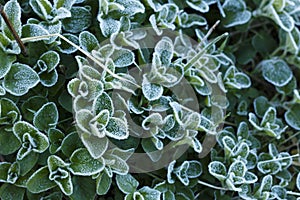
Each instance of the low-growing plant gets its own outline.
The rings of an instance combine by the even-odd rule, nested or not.
[[[299,86],[300,10],[300,0],[189,0],[185,1],[171,0],[10,0],[2,1],[0,27],[0,196],[2,200],[22,199],[124,199],[128,200],[217,199],[300,199],[300,103]]]

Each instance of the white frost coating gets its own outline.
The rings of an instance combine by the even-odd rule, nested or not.
[[[153,101],[158,99],[162,96],[163,92],[163,87],[157,84],[150,83],[147,78],[146,75],[143,76],[142,91],[145,97],[146,98],[150,101]]]
[[[39,77],[37,73],[31,68],[27,65],[19,63],[14,63],[16,64],[13,64],[10,70],[6,76],[4,78],[3,87],[10,93],[17,96],[21,96],[27,93],[29,89],[35,87],[39,82]]]
[[[119,32],[121,26],[120,22],[111,18],[104,19],[102,18],[97,19],[100,21],[100,27],[102,34],[106,37],[107,37],[114,33]]]
[[[4,10],[9,19],[13,25],[18,35],[21,35],[21,8],[17,0],[13,0],[7,2],[4,7]],[[2,20],[1,25],[1,29],[4,30],[5,35],[9,37],[10,39],[14,39],[14,38],[11,33],[3,19]]]

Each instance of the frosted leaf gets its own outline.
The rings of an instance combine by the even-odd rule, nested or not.
[[[99,43],[96,37],[91,33],[87,31],[84,31],[80,33],[79,38],[79,43],[81,47],[82,48],[87,51],[90,52],[93,50],[94,50],[100,47]]]
[[[57,21],[62,19],[69,18],[72,16],[70,11],[65,8],[62,7],[56,10],[53,10],[53,14],[55,14],[55,15],[53,18],[52,16],[48,18],[52,19],[51,20],[51,22],[57,22]]]
[[[247,168],[244,162],[240,161],[236,161],[232,163],[229,168],[228,173],[228,174],[233,173],[234,175],[235,176],[240,177],[244,177],[247,170]]]
[[[69,54],[73,53],[77,51],[76,47],[73,46],[66,42],[67,41],[61,40],[61,44],[58,47],[58,48],[62,53]],[[78,37],[72,34],[63,34],[63,36],[67,38],[69,40],[77,45],[79,45],[79,41]]]
[[[296,179],[296,185],[298,190],[300,191],[300,172],[299,172]]]
[[[247,23],[250,20],[251,16],[251,12],[247,10],[246,9],[246,4],[244,1],[240,0],[226,0],[223,4],[222,6],[225,13],[225,17],[223,20],[224,26],[226,27],[230,27]]]
[[[83,148],[81,148],[74,151],[70,158],[71,163],[69,167],[68,168],[74,175],[85,176],[90,176],[94,174],[100,173],[104,168],[104,161],[101,162],[101,159],[95,159],[92,157],[91,156],[87,149]]]
[[[61,21],[59,21],[51,23],[44,21],[41,22],[37,24],[49,32],[49,34],[54,34],[61,33],[62,25]],[[58,36],[54,36],[49,38],[47,43],[49,43],[49,44],[53,42],[57,39]]]
[[[76,78],[72,79],[72,80],[68,82],[67,89],[69,94],[74,98],[78,95],[79,86],[81,82],[81,80],[77,78]]]
[[[115,65],[115,67],[121,68],[122,67],[127,67],[134,63],[135,56],[133,52],[129,50],[125,49],[121,48],[123,49],[115,49],[112,55],[111,54],[111,59],[112,59]]]
[[[127,194],[135,192],[139,184],[139,182],[130,174],[126,174],[128,175],[116,175],[116,182],[118,186],[119,189],[125,194]]]
[[[56,186],[56,183],[52,181],[48,178],[50,174],[47,166],[44,166],[34,172],[29,178],[26,184],[28,190],[33,193],[40,193],[48,190]]]
[[[42,131],[46,132],[51,128],[55,128],[58,121],[59,114],[55,103],[51,102],[44,104],[35,114],[33,119],[33,123],[35,127]]]
[[[187,172],[188,177],[191,178],[195,178],[199,177],[202,173],[202,166],[200,162],[195,160],[190,160],[192,161],[188,161],[189,165],[186,174]]]
[[[76,1],[77,0],[54,0],[54,7],[57,9],[61,7],[63,7],[67,9],[68,10],[70,10],[72,6]]]
[[[104,92],[96,98],[93,103],[93,112],[96,114],[100,113],[101,111],[106,109],[109,110],[110,114],[110,116],[112,116],[114,112],[113,102],[110,96],[105,92]]]
[[[141,194],[144,199],[145,200],[160,200],[161,198],[161,192],[157,190],[151,188],[147,186],[142,187],[140,190],[139,188],[139,193]]]
[[[260,63],[258,67],[262,67],[263,76],[265,79],[266,80],[272,84],[278,87],[281,87],[286,85],[290,82],[293,77],[293,75],[292,71],[288,65],[283,60],[279,59],[273,59],[271,60],[266,60]]]
[[[75,119],[77,123],[77,125],[79,129],[87,134],[91,134],[91,132],[89,126],[91,119],[92,121],[93,115],[90,110],[84,109],[82,109],[80,110],[75,113],[76,115],[75,114]]]
[[[290,126],[296,130],[300,130],[300,105],[298,104],[293,105],[288,111],[287,110],[284,116],[285,118],[285,120],[289,126]]]
[[[118,140],[122,140],[128,138],[129,134],[127,123],[122,120],[118,118],[114,117],[111,117],[106,127],[106,131],[105,131],[107,136],[111,137]]]
[[[160,85],[152,83],[150,83],[145,75],[143,76],[142,91],[146,99],[150,100],[148,101],[153,101],[158,99],[162,96],[163,92],[163,87]]]
[[[72,7],[71,12],[71,17],[62,20],[63,25],[63,29],[68,32],[73,33],[77,33],[81,32],[86,29],[91,25],[92,16],[90,10],[84,7]]]
[[[261,126],[263,127],[267,126],[267,123],[271,123],[271,124],[275,123],[277,113],[275,108],[273,107],[269,107],[265,113],[261,122]]]
[[[24,64],[18,63],[14,63],[11,67],[10,71],[8,72],[4,78],[4,82],[3,85],[6,90],[7,91],[12,94],[16,96],[21,96],[27,93],[30,89],[34,87],[38,84],[40,79],[39,78],[38,74],[29,66]]]
[[[181,27],[185,28],[189,28],[196,25],[199,26],[205,26],[207,23],[206,19],[203,17],[197,14],[189,14],[185,12],[182,12],[179,16],[179,22]]]
[[[203,0],[190,0],[186,1],[186,2],[189,6],[195,10],[199,11],[200,12],[205,13],[209,11],[209,6],[207,2]]]
[[[27,24],[22,27],[22,37],[29,37],[44,36],[49,34],[49,32],[41,26],[40,25],[32,24]],[[41,38],[32,40],[30,41],[34,42],[32,41],[48,40],[48,38]]]
[[[49,16],[52,10],[52,4],[47,0],[30,0],[29,3],[34,12],[41,18],[44,20],[47,20],[48,14]]]
[[[108,147],[108,142],[109,142],[107,138],[106,137],[102,138],[97,137],[92,135],[82,134],[81,135],[81,139],[83,143],[93,158],[97,159],[101,157],[106,151]]]
[[[219,180],[223,181],[224,180],[225,180],[227,175],[226,168],[224,164],[218,161],[212,161],[208,166],[209,173],[215,177]]]
[[[58,65],[60,61],[60,57],[58,53],[54,51],[48,51],[41,55],[42,56],[38,59],[43,61],[43,65],[44,63],[47,67],[47,72],[50,72],[55,69]]]
[[[6,14],[9,20],[12,24],[18,35],[21,35],[21,8],[17,0],[13,0],[7,2],[4,7],[4,11]],[[3,33],[9,38],[12,40],[14,40],[14,38],[11,32],[6,24],[2,18],[1,26],[1,30],[5,32]]]
[[[96,182],[96,191],[98,195],[103,195],[107,194],[107,193],[109,190],[111,186],[112,182],[112,178],[108,176],[109,175],[105,172],[107,171],[104,171],[97,177]]]
[[[52,70],[54,71],[48,72],[50,73],[44,72],[39,75],[41,84],[46,87],[51,87],[55,85],[57,83],[58,79],[58,74],[56,70]]]
[[[125,8],[121,10],[118,11],[123,15],[127,15],[132,16],[136,14],[137,13],[143,13],[145,12],[145,8],[143,4],[140,1],[136,0],[116,0],[115,2],[123,6]]]
[[[162,40],[161,40],[156,44],[155,49],[154,49],[157,54],[158,55],[161,62],[161,64],[168,66],[169,66],[173,57],[174,49],[173,43],[171,39],[167,37],[163,37]]]
[[[32,151],[39,153],[41,153],[45,151],[48,147],[49,146],[49,142],[47,136],[46,136],[40,132],[33,126],[27,122],[23,121],[19,121],[14,124],[13,128],[13,132],[19,139],[21,141],[28,144],[30,146],[23,145],[19,150],[17,155],[17,159],[21,160],[22,159],[29,153]]]
[[[119,32],[121,25],[122,24],[118,21],[111,18],[105,18],[107,19],[99,18],[100,26],[101,31],[104,36],[107,37],[113,34],[114,33]]]
[[[0,62],[0,78],[3,78],[9,71],[13,62],[16,60],[16,57],[11,55],[9,55],[2,50],[2,48],[0,48],[0,59],[1,57]]]
[[[112,169],[112,171],[120,175],[124,175],[128,174],[129,168],[128,164],[124,160],[117,156],[112,154],[108,154],[110,155],[104,155],[104,157],[107,162],[106,166],[107,166]]]

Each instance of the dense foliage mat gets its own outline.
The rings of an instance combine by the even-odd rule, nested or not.
[[[75,0],[0,0],[4,11],[26,47],[28,56],[24,56],[7,23],[1,18],[0,26],[0,200],[28,199],[67,199],[82,200],[105,199],[148,200],[239,199],[284,199],[293,200],[300,199],[300,37],[300,0]]]

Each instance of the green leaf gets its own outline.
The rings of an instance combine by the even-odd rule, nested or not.
[[[71,17],[66,18],[62,20],[63,28],[66,31],[72,33],[78,33],[83,31],[89,27],[91,25],[92,17],[90,10],[85,7],[78,7],[73,6],[71,10]]]
[[[27,191],[23,188],[17,187],[15,185],[7,184],[3,184],[0,189],[0,196],[1,200],[5,200],[20,199],[24,199],[25,191]]]
[[[107,175],[106,170],[104,170],[97,178],[96,180],[96,184],[97,190],[96,190],[98,195],[103,195],[107,194],[107,193],[109,190],[111,186],[112,182],[112,178],[108,176],[108,173]]]
[[[251,16],[251,12],[247,10],[246,9],[246,5],[244,1],[240,0],[225,0],[225,1],[222,6],[225,13],[225,19],[223,19],[223,23],[225,27],[232,27],[237,25],[241,25],[246,23],[250,20]]]
[[[109,110],[110,114],[110,116],[112,116],[114,111],[113,103],[111,97],[105,92],[104,92],[96,98],[93,103],[93,110],[95,114],[99,114],[101,111],[105,109]]]
[[[207,2],[203,0],[190,0],[186,1],[187,5],[191,7],[193,9],[198,11],[202,13],[205,13],[209,11],[209,6]]]
[[[18,160],[17,163],[19,164],[20,168],[20,176],[22,176],[26,175],[29,171],[33,169],[33,167],[37,164],[39,157],[40,156],[36,153],[30,153],[21,160]]]
[[[121,175],[125,175],[128,174],[129,168],[129,167],[125,160],[116,155],[112,154],[104,154],[104,158],[106,163],[106,166],[110,168],[111,170],[117,174]]]
[[[95,189],[96,191],[95,185],[95,181],[90,177],[75,176],[71,178],[74,186],[73,191],[74,192],[70,195],[70,199],[78,200],[80,199],[93,200],[95,197]]]
[[[294,105],[287,111],[286,111],[284,116],[285,118],[285,120],[289,126],[290,126],[296,130],[300,130],[300,104],[296,104]]]
[[[54,7],[57,9],[61,7],[63,7],[67,9],[68,10],[70,10],[74,3],[75,5],[76,1],[77,0],[54,0]]]
[[[115,2],[119,4],[125,8],[118,11],[123,15],[127,15],[132,16],[138,13],[143,13],[145,12],[145,8],[143,4],[140,1],[136,0],[116,0]]]
[[[83,147],[85,147],[84,146],[81,141],[77,132],[70,132],[63,140],[61,146],[61,150],[65,156],[70,157],[73,152],[77,149]]]
[[[283,60],[279,59],[273,59],[269,60],[265,60],[259,64],[259,67],[262,67],[262,74],[265,79],[266,80],[272,84],[278,87],[281,87],[286,85],[290,82],[293,77],[293,74],[289,66]]]
[[[265,113],[261,122],[261,126],[264,127],[268,126],[267,125],[267,123],[274,124],[275,122],[277,113],[275,108],[273,107],[269,107]]]
[[[223,181],[225,180],[227,175],[227,171],[225,165],[222,163],[218,161],[212,161],[208,166],[209,173],[218,179],[218,180]]]
[[[60,57],[58,53],[54,51],[48,51],[42,54],[37,62],[37,67],[41,68],[39,69],[45,68],[46,70],[44,71],[50,72],[55,69],[58,65],[60,61]]]
[[[117,68],[127,67],[133,64],[134,62],[135,56],[133,52],[127,49],[122,48],[120,49],[115,49],[113,53],[110,58],[112,59],[114,63]]]
[[[189,178],[195,178],[199,177],[202,173],[202,166],[200,162],[195,160],[191,160],[193,161],[188,161],[189,165],[187,170],[187,174]]]
[[[44,104],[35,114],[33,119],[33,123],[35,127],[42,131],[46,132],[51,128],[55,128],[58,121],[58,111],[55,103],[51,102]]]
[[[41,168],[34,172],[28,180],[27,183],[27,188],[30,192],[35,193],[40,193],[48,190],[56,186],[55,182],[48,179],[50,174],[48,169],[47,166],[45,166]]]
[[[70,158],[71,164],[69,167],[69,170],[75,175],[86,176],[90,176],[94,174],[96,174],[100,172],[104,169],[104,161],[100,162],[99,160],[92,158],[87,149],[82,148],[75,151],[74,151]]]
[[[29,3],[34,12],[40,17],[45,20],[47,20],[48,16],[48,14],[49,16],[52,10],[52,6],[51,3],[47,0],[30,0]]]
[[[93,50],[97,50],[100,46],[99,42],[95,36],[91,33],[87,31],[84,31],[80,33],[79,38],[79,43],[81,47],[82,48],[87,51],[90,52]]]
[[[77,51],[77,48],[74,47],[64,40],[61,40],[61,44],[58,46],[57,47],[59,51],[65,54],[71,54]],[[79,41],[78,37],[72,34],[66,33],[64,34],[63,35],[63,36],[72,42],[77,45],[79,45]]]
[[[254,108],[256,115],[262,118],[266,112],[267,110],[271,105],[266,97],[262,96],[260,96],[256,98],[255,99],[253,103],[254,104]]]
[[[107,138],[106,137],[102,138],[101,138],[91,135],[82,134],[81,137],[83,143],[88,150],[92,157],[96,159],[100,158],[105,152],[107,150],[108,146],[108,142],[109,142]]]
[[[147,186],[142,187],[140,190],[139,188],[139,193],[143,196],[144,200],[160,200],[161,194],[161,192],[155,189],[153,189]]]
[[[13,131],[14,133],[23,144],[22,148],[18,151],[17,158],[19,160],[23,159],[24,157],[32,151],[34,152],[41,153],[45,151],[48,148],[49,144],[48,138],[44,134],[40,132],[33,126],[27,122],[23,121],[18,121],[20,122],[15,123],[13,127]]]
[[[112,116],[109,120],[108,124],[107,124],[105,132],[107,136],[111,137],[118,140],[122,140],[128,138],[129,135],[128,126],[126,122],[119,118],[113,117]]]
[[[263,31],[262,31],[258,33],[253,37],[251,42],[253,47],[254,47],[256,51],[264,55],[268,55],[267,54],[272,52],[277,46],[278,45],[275,39],[265,32]]]
[[[21,144],[20,140],[14,135],[12,131],[6,131],[4,127],[0,129],[0,154],[5,155],[11,154],[18,150],[20,148]],[[8,141],[10,142],[7,142]]]
[[[105,18],[98,18],[98,19],[100,23],[100,27],[102,34],[106,37],[108,37],[114,33],[118,32],[120,29],[121,25],[120,21],[114,20],[116,19],[109,18],[103,19]]]
[[[162,86],[155,83],[151,83],[146,76],[143,76],[142,91],[146,99],[148,99],[150,101],[158,100],[162,95],[163,93],[163,88]]]
[[[45,104],[48,102],[47,98],[40,96],[33,96],[28,99],[22,104],[21,109],[24,119],[29,120],[27,121],[32,121],[36,112]]]
[[[128,194],[133,193],[135,192],[139,184],[139,183],[133,176],[129,174],[125,175],[118,175],[117,173],[116,178],[116,182],[118,186],[118,187],[124,194]]]
[[[9,72],[13,62],[16,60],[16,57],[12,55],[8,55],[8,54],[4,52],[2,48],[0,48],[0,58],[1,56],[0,65],[0,78],[6,77],[4,76]]]
[[[14,63],[11,67],[11,68],[4,78],[4,87],[7,91],[13,95],[17,96],[21,96],[25,94],[32,88],[36,86],[39,82],[39,77],[37,73],[29,66],[24,64],[18,63]]]
[[[73,186],[70,173],[66,168],[67,168],[69,164],[64,162],[61,158],[55,155],[50,155],[47,160],[48,166],[50,172],[49,179],[54,181],[60,188],[62,192],[66,195],[71,195],[73,192]]]
[[[16,31],[17,36],[18,35],[21,35],[21,7],[17,1],[18,0],[13,0],[7,2],[4,7],[4,11],[6,14],[13,27]],[[2,24],[1,29],[9,39],[14,40],[14,36],[12,34],[10,30],[2,18],[1,26]]]
[[[31,37],[44,36],[49,34],[49,32],[41,26],[36,24],[27,24],[22,27],[22,37]],[[49,38],[37,38],[31,41],[49,40]]]
[[[298,190],[300,190],[300,173],[298,173],[296,180],[296,185]]]
[[[49,152],[52,154],[54,154],[60,150],[61,146],[65,136],[64,133],[57,129],[53,128],[51,128],[50,130],[49,128],[48,134],[50,143]]]

